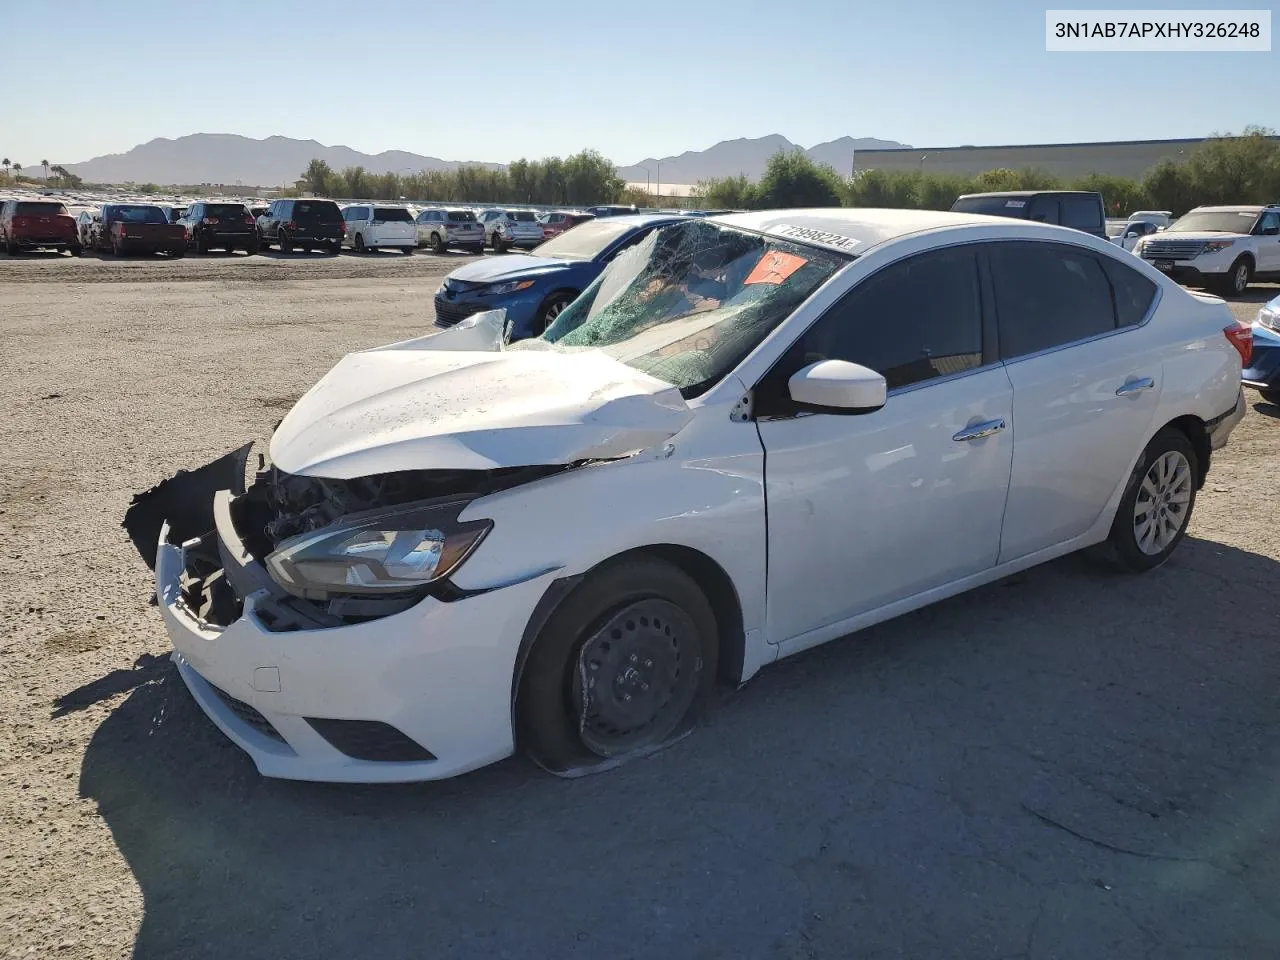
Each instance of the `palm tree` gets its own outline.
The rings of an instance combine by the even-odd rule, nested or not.
[[[20,174],[22,169],[22,164],[14,162],[12,166],[15,178],[20,178]]]
[[[0,165],[5,169],[6,180],[9,176],[9,170],[12,164],[9,158],[5,157],[0,161]]]
[[[41,164],[44,170],[45,177],[43,178],[48,182],[49,176],[50,165],[46,158],[45,160],[41,160]]]

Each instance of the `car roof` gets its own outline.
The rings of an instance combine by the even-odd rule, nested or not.
[[[1258,213],[1270,208],[1266,205],[1254,204],[1242,204],[1238,205],[1228,205],[1200,206],[1193,209],[1197,212],[1247,212]]]
[[[906,235],[935,229],[979,223],[996,223],[1009,224],[1016,221],[976,214],[921,210],[854,208],[815,208],[764,211],[708,217],[714,222],[855,254],[871,246]]]

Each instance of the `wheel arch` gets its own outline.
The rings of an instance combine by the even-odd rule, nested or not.
[[[731,577],[717,561],[702,551],[684,545],[662,543],[637,547],[613,555],[581,573],[557,579],[550,584],[536,605],[524,629],[515,662],[510,693],[513,731],[516,726],[515,710],[525,666],[535,643],[556,609],[593,573],[607,566],[642,556],[657,558],[671,564],[694,580],[710,604],[716,619],[718,652],[717,683],[723,686],[737,686],[741,680],[745,656],[745,632],[741,600]]]
[[[1152,439],[1164,429],[1175,429],[1183,433],[1188,439],[1197,455],[1196,490],[1203,488],[1209,470],[1212,453],[1210,439],[1206,425],[1198,416],[1187,414],[1175,418],[1162,426],[1152,434]]]

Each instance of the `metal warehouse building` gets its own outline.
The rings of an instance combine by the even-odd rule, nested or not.
[[[1054,144],[875,149],[856,151],[853,164],[855,171],[880,170],[909,170],[972,176],[994,168],[1012,168],[1037,167],[1067,180],[1091,173],[1103,173],[1138,178],[1163,159],[1182,160],[1207,138],[1185,139]]]

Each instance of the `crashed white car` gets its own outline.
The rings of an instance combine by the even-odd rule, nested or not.
[[[717,684],[738,685],[776,659],[1089,545],[1105,542],[1122,566],[1141,571],[1165,562],[1182,538],[1213,453],[1244,413],[1239,377],[1250,334],[1217,298],[1192,294],[1108,242],[1068,228],[961,213],[855,210],[769,212],[694,219],[651,233],[619,258],[536,340],[504,345],[501,313],[481,314],[442,334],[348,355],[295,405],[270,439],[270,463],[248,485],[242,469],[219,491],[169,513],[156,563],[159,600],[181,675],[206,714],[270,776],[335,781],[404,781],[454,776],[523,749],[547,770],[570,776],[655,750],[686,732]]]

